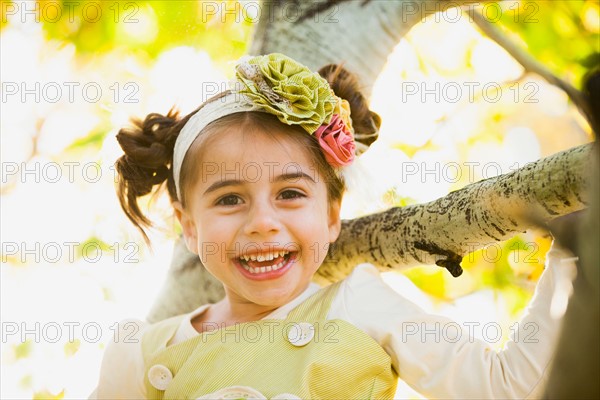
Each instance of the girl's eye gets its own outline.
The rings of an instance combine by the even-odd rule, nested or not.
[[[235,195],[227,195],[223,197],[222,197],[218,200],[216,204],[219,205],[228,206],[232,206],[237,205],[241,203],[241,199],[239,196]]]
[[[290,199],[292,199],[306,197],[304,194],[298,191],[294,190],[283,190],[285,191],[281,192],[280,197],[285,200]]]

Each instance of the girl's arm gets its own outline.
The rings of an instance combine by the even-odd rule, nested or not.
[[[498,352],[490,345],[469,335],[469,325],[457,323],[447,318],[429,314],[399,295],[382,281],[374,267],[358,269],[347,282],[345,290],[332,306],[332,312],[338,312],[381,344],[391,357],[393,365],[401,378],[422,395],[431,398],[524,398],[540,394],[537,390],[543,390],[544,374],[548,372],[560,330],[560,321],[551,315],[552,298],[557,285],[569,280],[563,272],[570,271],[570,276],[575,269],[572,255],[554,246],[547,254],[546,267],[539,281],[532,301],[504,349]]]
[[[144,362],[141,349],[141,334],[146,326],[144,322],[137,320],[127,320],[119,323],[118,340],[111,340],[106,348],[102,361],[98,386],[90,396],[89,400],[122,399],[145,399],[144,374]]]

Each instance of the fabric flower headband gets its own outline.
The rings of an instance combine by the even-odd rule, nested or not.
[[[356,146],[350,113],[349,103],[334,94],[327,81],[318,74],[283,54],[274,53],[269,55],[244,58],[236,64],[236,77],[230,84],[230,93],[219,99],[207,103],[195,114],[189,120],[182,129],[175,143],[173,162],[173,173],[178,198],[182,199],[179,181],[182,163],[186,153],[197,136],[209,123],[230,114],[246,111],[258,111],[273,114],[283,123],[289,125],[299,125],[310,134],[315,135],[328,163],[337,170],[352,163],[355,156]]]

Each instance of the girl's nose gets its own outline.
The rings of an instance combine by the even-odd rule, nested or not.
[[[274,233],[278,232],[281,228],[277,212],[273,207],[271,203],[267,201],[254,203],[249,212],[247,222],[245,226],[245,232],[247,235],[266,234]]]

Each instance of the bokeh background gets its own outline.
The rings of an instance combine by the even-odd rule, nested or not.
[[[114,337],[116,322],[125,318],[144,318],[156,298],[167,271],[178,230],[165,195],[146,200],[157,227],[151,234],[151,250],[121,212],[114,192],[114,161],[122,154],[114,136],[133,116],[142,117],[151,112],[165,113],[174,105],[185,114],[199,105],[207,88],[225,87],[232,61],[245,54],[258,18],[248,1],[216,2],[218,13],[205,14],[207,1],[82,1],[75,2],[53,1],[2,1],[0,33],[1,126],[1,311],[2,325],[0,398],[85,398],[95,387],[104,347]],[[343,217],[351,218],[394,206],[428,202],[475,181],[504,173],[545,156],[592,140],[589,126],[563,91],[526,70],[504,49],[484,35],[466,17],[455,19],[436,13],[415,26],[397,46],[375,86],[371,106],[384,119],[380,138],[359,161],[373,179],[358,182],[344,200]],[[491,341],[497,349],[503,345],[530,298],[541,271],[550,240],[537,234],[527,233],[469,254],[463,261],[464,274],[458,280],[436,266],[420,266],[401,273],[385,273],[385,278],[393,287],[428,310],[449,316],[460,322],[498,323],[502,337]],[[503,33],[564,80],[579,88],[585,72],[599,63],[600,10],[598,1],[507,2],[495,24]],[[408,94],[409,85],[432,90],[437,94]],[[401,397],[420,397],[403,384],[397,393]],[[467,95],[467,85],[475,83],[474,97]],[[458,86],[464,91],[458,98],[452,88]],[[491,338],[476,328],[476,337]]]

